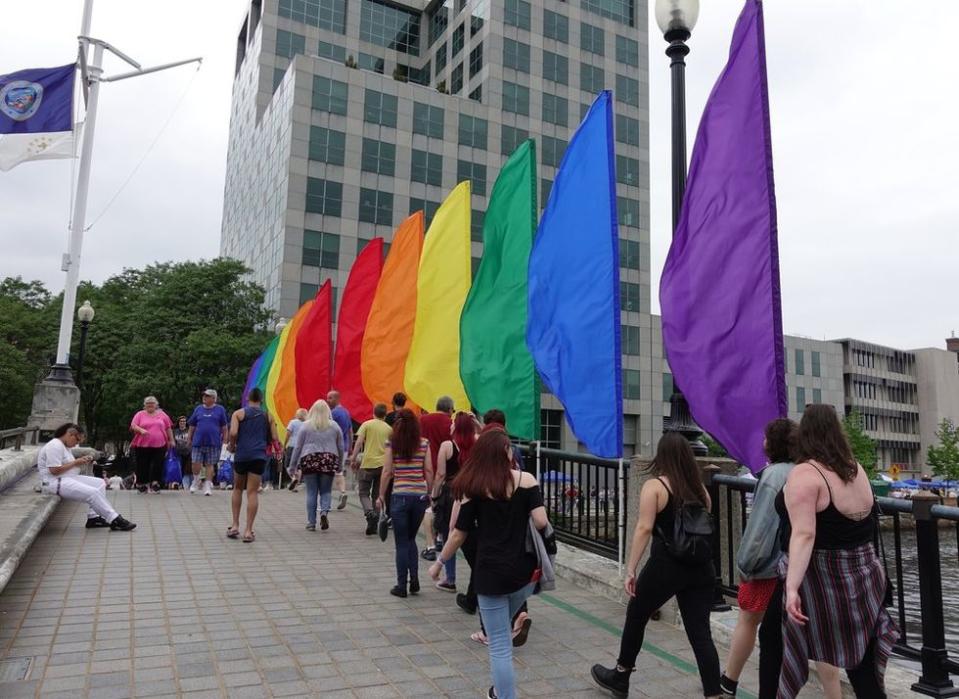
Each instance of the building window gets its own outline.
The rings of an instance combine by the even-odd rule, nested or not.
[[[278,87],[282,81],[286,73],[286,69],[282,68],[275,68],[273,75],[273,82],[272,91],[274,95]]]
[[[470,100],[478,102],[482,102],[482,85],[478,85],[474,90],[470,92],[468,96]]]
[[[503,110],[525,116],[529,116],[529,88],[524,86],[505,81],[503,83]]]
[[[621,238],[619,240],[619,264],[621,268],[637,270],[640,269],[640,242]]]
[[[382,225],[393,225],[393,196],[392,192],[385,192],[361,187],[360,193],[359,212],[359,220],[363,222]]]
[[[568,125],[568,102],[566,98],[561,97],[543,92],[542,103],[542,121],[565,127]]]
[[[326,268],[332,270],[338,269],[339,263],[340,239],[339,235],[310,230],[305,230],[302,257],[302,265]]]
[[[568,60],[566,57],[549,51],[543,50],[543,77],[548,80],[564,85],[568,85]]]
[[[640,162],[638,159],[617,155],[616,157],[617,179],[618,183],[634,186],[640,186]]]
[[[523,143],[529,138],[529,132],[525,130],[505,125],[501,126],[501,154],[509,156]]]
[[[360,52],[358,56],[357,64],[360,69],[381,74],[385,74],[385,62],[383,58]]]
[[[640,286],[638,283],[626,282],[620,281],[621,311],[634,312],[640,312]]]
[[[606,17],[634,27],[635,4],[635,0],[581,0],[581,6],[585,9],[601,16]]]
[[[447,44],[445,41],[436,51],[434,56],[435,60],[436,70],[438,76],[447,64]]]
[[[584,63],[580,63],[580,88],[594,96],[604,89],[605,83],[604,72],[602,68],[596,67]]]
[[[552,39],[564,43],[569,43],[569,27],[568,18],[565,16],[546,9],[544,12],[544,37]]]
[[[463,64],[461,63],[452,70],[451,77],[451,81],[450,94],[454,95],[459,93],[463,86]]]
[[[623,399],[636,400],[641,398],[640,381],[640,371],[631,369],[623,369]]]
[[[818,404],[822,403],[822,395],[821,389],[815,388],[812,390],[813,396],[813,403]]]
[[[461,182],[465,180],[471,180],[472,193],[482,196],[486,196],[486,183],[487,169],[485,165],[463,160],[458,160],[457,169],[457,182]]]
[[[464,47],[465,43],[465,24],[461,24],[459,27],[455,28],[452,35],[451,48],[451,58],[455,58]]]
[[[367,122],[395,128],[397,124],[397,97],[392,95],[381,93],[370,89],[366,89],[364,107],[364,120]]]
[[[413,133],[418,134],[425,135],[429,137],[442,139],[444,135],[444,111],[441,107],[415,102],[413,113]]]
[[[617,206],[620,225],[634,227],[641,227],[640,204],[639,200],[625,197],[617,197]]]
[[[616,99],[625,104],[636,106],[640,106],[640,88],[638,80],[617,74],[616,79]]]
[[[301,305],[311,300],[314,300],[320,285],[304,283],[300,283],[299,287],[300,291],[299,304]]]
[[[429,86],[431,81],[431,65],[429,61],[422,68],[408,67],[409,82],[425,86]]]
[[[666,402],[670,401],[675,391],[674,383],[672,374],[668,372],[663,372],[663,401]]]
[[[485,219],[485,212],[479,210],[473,209],[471,216],[471,240],[477,242],[482,242],[483,240],[482,230]]]
[[[481,43],[473,48],[470,53],[469,60],[469,75],[471,78],[477,75],[482,70],[483,64],[483,44]]]
[[[429,15],[428,28],[428,39],[430,47],[438,39],[442,36],[448,26],[448,8],[440,6]]]
[[[474,7],[473,14],[470,19],[470,33],[471,37],[476,36],[482,29],[485,23],[484,17],[476,14],[486,12],[486,8],[478,7]]]
[[[554,181],[546,178],[541,178],[540,187],[540,209],[545,208],[545,206],[548,201],[551,190]]]
[[[336,45],[326,42],[320,41],[318,44],[318,48],[317,55],[344,63],[346,57],[345,47]]]
[[[541,432],[540,436],[541,446],[545,448],[556,449],[561,449],[563,411],[559,410],[541,409]]]
[[[282,30],[277,30],[276,37],[276,55],[287,58],[292,58],[297,54],[305,54],[305,36]]]
[[[474,117],[461,113],[459,117],[458,132],[458,144],[484,150],[487,148],[488,122],[484,119],[478,117]]]
[[[514,26],[529,31],[531,26],[531,7],[530,3],[523,0],[505,0],[505,15],[504,20],[505,24]]]
[[[348,87],[346,83],[319,76],[314,76],[313,81],[312,106],[313,109],[339,115],[347,115]]]
[[[806,405],[805,387],[796,387],[796,412],[804,412]]]
[[[278,7],[279,16],[342,34],[345,34],[346,24],[346,0],[279,0]]]
[[[342,183],[308,177],[307,182],[306,205],[306,212],[317,213],[330,216],[340,217],[342,204]]]
[[[542,150],[541,161],[543,165],[558,167],[568,144],[565,140],[547,136],[542,136]]]
[[[344,166],[345,157],[345,145],[346,133],[316,126],[311,126],[310,130],[309,153],[309,159],[334,165]]]
[[[507,38],[504,38],[503,51],[503,60],[504,66],[525,73],[530,73],[530,47],[528,44]]]
[[[419,56],[420,22],[420,14],[399,8],[378,0],[361,0],[361,11],[360,39],[381,46],[414,56]]]
[[[640,146],[640,120],[623,115],[617,113],[616,118],[616,138],[617,142],[635,146]]]
[[[802,349],[795,349],[795,375],[805,375],[804,353]]]
[[[581,23],[581,49],[598,55],[603,56],[605,43],[603,28],[596,27],[586,23]]]
[[[481,257],[471,257],[471,278],[475,280],[481,261]]]
[[[438,154],[434,154],[419,150],[414,149],[412,152],[411,167],[411,181],[437,186],[442,186],[442,156]]]
[[[631,356],[636,356],[640,355],[640,328],[626,325],[621,325],[621,334],[622,350],[623,354]]]
[[[410,198],[409,213],[411,214],[422,210],[424,213],[425,225],[428,227],[440,206],[441,203],[418,198]]]
[[[637,41],[618,35],[616,37],[616,60],[621,63],[634,67],[639,67],[639,44]]]
[[[821,377],[821,357],[820,352],[816,351],[811,351],[811,364],[812,376],[817,377]]]
[[[373,139],[363,138],[361,165],[363,171],[394,177],[395,171],[395,158],[396,148],[394,144],[384,142]]]

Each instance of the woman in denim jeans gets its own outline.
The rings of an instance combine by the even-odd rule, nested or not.
[[[476,538],[477,550],[473,572],[480,610],[487,635],[493,685],[486,696],[496,699],[514,699],[516,692],[512,655],[512,618],[532,593],[539,575],[537,556],[525,550],[530,518],[538,530],[546,529],[548,521],[538,483],[532,475],[513,470],[512,446],[506,433],[500,430],[492,430],[482,434],[473,446],[468,467],[460,470],[452,485],[453,497],[460,501],[460,508],[455,525],[443,549],[430,569],[430,575],[438,580],[445,563],[453,557],[469,534]]]
[[[409,594],[418,594],[420,590],[418,575],[418,553],[415,537],[424,516],[428,502],[428,492],[432,485],[433,471],[428,440],[422,438],[419,421],[411,410],[404,409],[397,412],[390,441],[386,447],[377,506],[381,512],[392,481],[392,486],[389,511],[392,518],[396,555],[397,584],[390,590],[390,594],[404,599]]]
[[[342,460],[344,452],[344,443],[341,428],[332,420],[330,406],[323,400],[317,400],[309,411],[306,421],[297,433],[291,460],[303,474],[303,479],[307,487],[307,498],[306,502],[308,519],[307,530],[315,532],[318,494],[321,524],[321,530],[329,529],[328,514],[331,508],[331,494],[334,475]]]

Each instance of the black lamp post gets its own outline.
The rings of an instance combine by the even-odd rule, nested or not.
[[[80,322],[81,330],[79,352],[77,366],[77,381],[79,388],[83,389],[83,376],[82,372],[85,353],[86,340],[89,327],[95,315],[95,311],[90,302],[86,300],[77,311],[77,315]]]
[[[655,7],[655,18],[668,44],[666,54],[670,59],[671,80],[672,186],[672,223],[674,232],[678,223],[686,184],[687,163],[686,158],[685,83],[685,57],[690,51],[686,43],[698,18],[699,0],[657,0]],[[706,455],[708,450],[699,439],[702,433],[692,419],[688,405],[680,387],[676,384],[671,400],[670,418],[666,430],[682,433],[690,442],[696,455]]]

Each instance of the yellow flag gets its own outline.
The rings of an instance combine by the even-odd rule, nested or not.
[[[460,317],[471,283],[470,228],[470,183],[466,181],[459,184],[449,195],[436,213],[427,232],[419,265],[417,285],[416,316],[412,339],[405,367],[404,386],[411,399],[421,406],[431,410],[440,396],[447,395],[453,398],[456,409],[468,409],[469,401],[460,377]]]
[[[264,399],[266,407],[276,423],[277,431],[280,441],[285,443],[286,439],[285,425],[279,420],[275,394],[280,378],[283,367],[283,354],[293,326],[292,321],[285,326],[280,335],[273,362],[268,375]]]

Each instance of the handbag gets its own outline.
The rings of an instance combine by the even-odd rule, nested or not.
[[[182,480],[182,471],[180,459],[175,449],[171,447],[168,451],[165,461],[165,482],[168,484],[180,483]]]
[[[220,483],[233,483],[234,475],[232,458],[229,458],[221,462],[217,471],[217,481]]]

